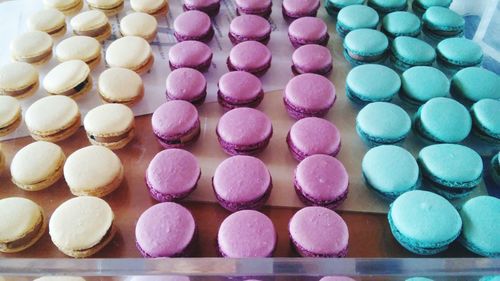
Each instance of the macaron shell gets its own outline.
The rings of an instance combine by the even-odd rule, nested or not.
[[[184,12],[175,18],[173,25],[175,32],[181,36],[194,37],[201,37],[207,34],[211,28],[211,22],[210,17],[206,14],[202,12],[195,10]]]
[[[197,41],[191,41],[189,40],[180,42],[171,47],[169,51],[169,61],[171,65],[178,67],[188,67],[195,68],[211,60],[212,56],[212,52],[210,48],[205,44],[201,42]]]
[[[39,31],[30,31],[22,34],[16,37],[11,43],[10,47],[12,54],[15,59],[20,61],[25,60],[42,55],[51,51],[53,44],[53,39],[47,33]]]
[[[271,0],[235,0],[235,2],[238,8],[242,10],[250,10],[255,11],[264,10],[270,7],[272,4]]]
[[[411,129],[411,119],[404,109],[394,104],[383,102],[375,102],[367,105],[359,112],[356,118],[356,123],[357,127],[362,133],[367,135],[372,141],[387,142],[396,142],[404,139]]]
[[[64,96],[59,96],[50,96],[39,99],[30,106],[26,112],[25,119],[26,124],[31,131],[37,133],[49,134],[71,126],[80,115],[77,103],[71,98]]]
[[[393,40],[391,49],[392,53],[397,59],[402,61],[411,65],[430,65],[434,62],[436,55],[433,47],[427,43],[419,39],[412,37],[404,36],[400,36]]]
[[[0,242],[7,243],[19,239],[32,230],[43,219],[43,215],[41,207],[31,200],[19,197],[10,197],[8,198],[4,198],[0,200],[0,221],[2,221],[0,228]]]
[[[242,15],[234,18],[230,23],[229,32],[242,37],[246,37],[256,39],[267,36],[271,33],[271,26],[269,22],[265,19],[259,16],[255,15]]]
[[[292,57],[292,61],[295,68],[306,73],[310,72],[320,74],[320,71],[324,71],[326,69],[331,69],[332,65],[332,57],[329,49],[323,46],[314,44],[309,44],[300,47],[293,52]]]
[[[404,72],[401,77],[402,83],[402,88],[401,88],[403,95],[409,98],[412,102],[419,103],[423,103],[435,97],[445,97],[449,95],[450,83],[445,74],[436,68],[428,66],[417,66],[409,69]],[[428,87],[428,85],[433,85],[432,87]]]
[[[481,48],[478,44],[471,40],[463,38],[449,38],[442,41],[438,44],[436,49],[438,55],[441,59],[446,61],[455,65],[464,66],[474,66],[481,63],[483,56]]]
[[[27,25],[30,30],[37,30],[45,32],[50,33],[59,29],[65,27],[66,23],[65,22],[65,15],[57,9],[44,9],[46,10],[41,10],[31,15],[28,21]]]
[[[11,125],[21,118],[21,107],[19,103],[15,98],[8,96],[0,96],[0,128],[3,128],[2,129]]]
[[[290,143],[293,147],[307,156],[315,154],[322,154],[335,155],[339,151],[341,139],[340,138],[340,133],[336,126],[327,120],[315,117],[307,117],[296,122],[291,128],[289,133]]]
[[[461,30],[464,28],[465,22],[464,18],[452,10],[448,8],[439,6],[432,6],[427,9],[422,18],[424,25],[428,28],[432,30],[439,30],[446,31]]]
[[[70,23],[73,29],[82,32],[91,30],[96,29],[105,25],[108,24],[108,19],[106,15],[102,11],[96,10],[91,10],[80,13],[71,19]]]
[[[92,134],[104,137],[109,136],[118,135],[128,130],[130,130],[134,123],[134,114],[130,108],[121,104],[105,104],[94,108],[87,113],[83,123],[86,131]]]
[[[346,87],[359,98],[365,101],[377,101],[391,99],[399,90],[401,86],[401,80],[398,74],[394,71],[386,66],[375,64],[367,64],[353,68],[348,74],[346,80]],[[372,74],[377,73],[377,76]]]
[[[14,62],[3,65],[0,69],[0,94],[3,91],[13,91],[22,89],[30,85],[36,84],[38,82],[39,76],[38,72],[35,67],[30,64],[22,62]]]
[[[150,46],[147,41],[140,37],[134,36],[127,36],[116,40],[111,43],[106,51],[106,62],[112,67],[121,67],[130,69],[136,71],[136,72],[149,61],[151,60],[152,56],[152,51]]]
[[[182,100],[190,101],[199,97],[206,91],[207,83],[205,77],[198,71],[194,69],[188,68],[178,68],[173,71],[167,76],[166,83],[166,91],[169,98],[176,99],[184,99]]]
[[[105,101],[111,102],[130,103],[135,101],[143,96],[144,92],[144,87],[142,79],[137,73],[131,70],[124,68],[113,67],[107,69],[100,74],[98,83],[99,93]]]
[[[247,72],[241,71],[233,71],[225,74],[220,78],[218,83],[219,91],[226,97],[240,101],[249,101],[255,99],[262,91],[262,84],[260,80],[255,76]]]
[[[293,21],[290,25],[288,29],[288,33],[291,37],[299,40],[312,41],[321,39],[328,34],[327,26],[322,19],[314,17],[302,17]]]
[[[373,8],[363,5],[357,4],[349,5],[341,9],[338,14],[337,19],[337,24],[343,28],[348,30],[352,30],[362,28],[375,28],[379,21],[379,17],[377,13]]]
[[[46,91],[52,94],[56,94],[65,92],[75,87],[79,84],[86,80],[89,76],[90,72],[90,68],[87,64],[80,60],[71,60],[61,63],[48,72],[45,77],[43,81],[43,85]]]
[[[159,137],[172,137],[184,134],[196,126],[199,121],[198,113],[196,107],[187,101],[179,100],[173,100],[165,103],[155,110],[152,116],[152,124],[153,130]]]
[[[262,142],[272,134],[272,127],[271,120],[262,112],[252,108],[241,107],[243,108],[237,108],[227,112],[220,118],[216,128],[218,136],[226,142],[237,145],[251,145]]]
[[[95,38],[86,36],[72,36],[60,42],[56,47],[55,53],[57,58],[61,62],[72,60],[81,60],[89,64],[89,66],[94,66],[93,60],[96,60],[101,54],[101,44]]]
[[[489,135],[495,138],[500,140],[500,100],[488,99],[482,99],[474,104],[471,109],[471,113],[473,117],[474,123],[475,126],[479,126],[481,131],[485,132]]]
[[[363,28],[354,30],[348,33],[344,41],[344,48],[348,51],[361,56],[379,55],[384,53],[388,47],[388,40],[386,36],[381,32],[377,30]]]
[[[286,86],[284,91],[285,99],[292,104],[309,110],[316,110],[330,108],[333,104],[336,98],[336,94],[335,85],[326,78],[317,74],[308,73],[296,76],[289,81]]]
[[[500,99],[500,77],[494,72],[478,67],[469,67],[461,70],[454,75],[451,81],[451,91],[454,96],[460,99],[465,99],[465,102],[474,102],[485,98]]]
[[[303,1],[299,0],[284,0],[282,6],[283,4],[283,9],[285,9],[291,16],[295,16],[296,15],[299,17],[311,13],[319,8],[320,4],[319,0],[307,0]]]
[[[390,34],[392,36],[418,36],[421,30],[421,22],[419,18],[415,15],[409,12],[401,11],[397,11],[389,14],[384,17],[382,21],[382,28],[385,32]]]
[[[156,18],[148,14],[140,12],[136,12],[127,15],[121,19],[120,24],[120,31],[123,36],[138,36],[143,38],[150,42],[153,40],[156,35],[157,29],[158,24]]]
[[[269,49],[263,44],[259,42],[255,41],[245,41],[234,46],[231,50],[229,55],[229,59],[232,65],[238,70],[260,70],[264,67],[271,62],[272,55]]]

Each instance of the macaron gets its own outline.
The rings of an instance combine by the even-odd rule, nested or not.
[[[393,70],[385,66],[376,64],[368,64],[364,65],[361,65],[351,69],[346,78],[346,96],[354,103],[362,105],[372,102],[383,102],[381,101],[389,102],[399,91],[401,87],[401,80],[398,74]]]
[[[353,30],[346,35],[343,45],[344,49],[343,54],[347,61],[353,66],[369,63],[380,63],[385,60],[387,51],[389,46],[387,37],[380,31],[372,29],[363,29],[365,28]]]
[[[52,96],[44,97],[34,102],[27,110],[25,116],[25,122],[29,131],[31,136],[36,140],[55,142],[61,141],[70,137],[77,131],[80,126],[81,121],[81,117],[77,103],[72,99],[66,96],[58,95]]]
[[[411,120],[407,112],[398,105],[386,102],[374,102],[368,104],[360,110],[356,118],[356,131],[362,140],[370,146],[373,146],[385,144],[397,144],[403,142],[408,135],[411,129]]]
[[[212,52],[210,48],[205,44],[201,42],[197,41],[184,41],[176,44],[169,49],[168,57],[169,59],[169,65],[171,70],[184,67],[193,68],[201,72],[207,72],[212,62]]]
[[[472,126],[472,119],[467,109],[458,102],[449,98],[439,97],[431,99],[421,106],[415,114],[414,121],[414,129],[424,140],[428,140],[432,142],[445,143],[457,143],[463,141],[470,133]]]
[[[142,75],[149,71],[152,67],[154,62],[154,58],[151,47],[145,39],[135,36],[126,36],[113,41],[106,50],[106,61],[110,67],[120,67],[129,69],[134,71],[140,75]]]
[[[0,199],[0,221],[3,221],[0,225],[0,252],[7,253],[14,253],[22,251],[34,245],[42,236],[45,232],[47,225],[47,223],[43,209],[36,203],[28,199],[19,197],[9,197]]]
[[[270,39],[271,31],[271,26],[269,22],[264,18],[256,15],[248,14],[244,14],[236,17],[230,23],[228,36],[233,45],[246,41],[257,41],[263,44],[267,45]]]
[[[224,108],[230,110],[239,107],[256,107],[260,104],[264,97],[264,94],[261,81],[254,75],[243,71],[232,71],[234,72],[229,72],[220,77],[218,84],[217,98],[220,105]]]
[[[177,201],[186,197],[196,189],[198,181],[201,175],[201,169],[195,156],[186,150],[172,148],[162,151],[155,155],[149,164],[146,171],[145,181],[151,197],[160,202],[171,201]]]
[[[393,145],[383,145],[370,149],[364,156],[361,164],[362,174],[368,188],[372,190],[384,199],[392,201],[402,194],[409,191],[419,188],[421,185],[421,177],[418,164],[413,155],[403,148]]]
[[[245,107],[239,107],[231,110],[227,112],[220,118],[216,128],[216,134],[220,145],[225,152],[230,155],[253,155],[262,151],[266,148],[273,133],[273,129],[270,118],[264,113],[256,109]]]
[[[399,36],[403,36],[418,37],[421,32],[421,22],[419,18],[415,15],[409,12],[403,11],[398,11],[385,15],[382,21],[381,30],[388,38],[393,39]]]
[[[188,145],[194,142],[198,139],[200,132],[200,122],[197,110],[195,106],[188,102],[183,100],[172,100],[163,104],[155,110],[152,116],[152,129],[160,144],[165,148],[180,148]]]
[[[497,222],[496,219],[500,213],[500,199],[490,196],[479,196],[468,200],[468,201],[463,204],[461,209],[459,211],[463,224],[463,229],[459,241],[469,250],[479,255],[493,258],[500,257],[500,240],[496,234],[500,232],[500,227]]]
[[[165,16],[166,16],[169,10],[169,5],[168,0],[131,0],[130,3],[131,7],[134,11],[139,12],[147,13],[156,17]]]
[[[82,9],[83,5],[83,0],[44,0],[43,2],[45,7],[48,8],[53,8],[58,10],[62,12],[67,16],[69,16],[73,15],[77,13]]]
[[[41,141],[34,142],[22,148],[15,154],[10,167],[12,182],[18,187],[24,190],[31,191],[38,191],[50,187],[63,176],[63,168],[66,158],[64,152],[58,145],[49,142]]]
[[[315,17],[320,6],[320,0],[284,0],[282,3],[282,13],[285,20],[291,22],[296,19],[302,17],[310,16]]]
[[[309,206],[301,209],[294,214],[290,221],[288,226],[291,242],[297,252],[303,257],[344,257],[347,253],[349,234],[347,226],[345,222],[336,212],[324,207],[314,206]]]
[[[452,77],[451,84],[451,92],[452,96],[464,104],[468,106],[482,99],[488,98],[493,99],[500,99],[500,77],[495,73],[486,69],[478,67],[468,67],[459,71]]]
[[[499,152],[495,154],[492,158],[490,162],[490,172],[493,180],[496,184],[500,185],[500,150]]]
[[[449,96],[450,88],[450,82],[445,74],[438,69],[430,66],[417,66],[409,69],[402,73],[401,78],[401,88],[399,92],[399,97],[408,104],[419,106],[431,99],[437,97],[445,97]],[[432,87],[428,87],[428,85],[432,85]]]
[[[68,157],[64,166],[64,177],[72,194],[76,196],[89,196],[104,197],[118,188],[123,180],[124,176],[124,168],[118,156],[105,146],[97,145],[91,145],[77,150]]]
[[[422,17],[423,27],[423,32],[429,37],[437,40],[441,40],[446,38],[455,37],[461,37],[464,35],[464,31],[465,21],[463,17],[452,10],[446,7],[437,6],[433,6],[428,8],[425,12]]]
[[[156,38],[158,24],[156,18],[146,13],[140,12],[135,12],[127,15],[120,20],[120,32],[122,36],[136,36],[141,37],[150,43]]]
[[[288,36],[292,45],[296,48],[308,44],[315,44],[325,46],[327,45],[329,40],[329,36],[327,27],[325,23],[322,19],[314,17],[302,17],[295,20],[289,25],[288,32]]]
[[[14,97],[20,99],[30,96],[38,90],[39,86],[39,75],[37,69],[33,66],[27,63],[23,62],[13,62],[4,65],[0,67],[0,96],[9,96]]]
[[[230,51],[229,56],[227,60],[227,64],[229,71],[246,71],[253,74],[257,76],[261,76],[265,74],[271,65],[272,55],[270,50],[263,44],[259,42],[255,41],[246,41],[238,44],[232,47]]]
[[[434,193],[426,191],[415,190],[407,192],[398,197],[390,206],[388,217],[389,225],[392,233],[395,238],[404,248],[413,253],[423,255],[434,255],[447,249],[449,244],[455,240],[459,235],[462,227],[462,221],[459,214],[452,204],[442,197]]]
[[[50,218],[49,225],[49,233],[52,241],[59,250],[66,255],[76,258],[84,258],[94,255],[107,245],[113,238],[117,230],[114,224],[114,214],[111,208],[106,201],[96,197],[88,196],[82,196],[69,199],[57,207]]]
[[[89,67],[91,69],[95,68],[101,61],[101,46],[99,42],[95,38],[87,36],[72,36],[62,41],[56,46],[55,53],[57,58],[59,62],[63,62],[71,60],[80,60],[86,63]]]
[[[482,99],[474,104],[471,108],[470,112],[472,117],[473,127],[473,132],[477,135],[482,138],[493,142],[500,143],[500,100],[490,99]]]
[[[10,47],[11,55],[14,61],[23,62],[29,63],[35,65],[41,65],[47,62],[52,56],[53,39],[50,35],[44,32],[40,31],[28,31],[17,36],[11,42]]]
[[[449,199],[461,198],[469,194],[478,186],[482,179],[483,163],[479,154],[473,150],[465,146],[454,144],[438,144],[425,147],[419,152],[418,161],[420,168],[424,177],[428,182],[429,187],[437,193]]]
[[[438,65],[442,68],[453,73],[467,67],[476,66],[480,66],[483,58],[483,53],[480,46],[478,44],[471,40],[463,38],[449,38],[442,41],[436,47]]]
[[[391,52],[390,59],[395,68],[401,71],[404,71],[411,67],[416,66],[432,66],[433,62],[434,62],[436,57],[436,53],[433,47],[427,43],[419,39],[413,37],[405,36],[401,36],[394,39],[391,44]]]
[[[234,213],[225,218],[219,228],[217,239],[219,251],[223,257],[234,258],[240,258],[271,257],[276,246],[277,240],[277,234],[272,221],[265,215],[259,212],[252,210],[243,210]]]
[[[98,82],[98,92],[102,100],[107,103],[119,103],[127,105],[131,105],[141,100],[144,95],[144,85],[142,79],[139,74],[129,69],[116,67],[112,67],[105,70],[99,75]]]
[[[291,68],[294,75],[298,75],[306,73],[313,73],[321,75],[326,76],[332,71],[333,65],[333,60],[329,49],[323,46],[314,44],[308,44],[300,47],[295,50],[292,55],[292,66]]]
[[[179,68],[174,70],[167,76],[166,83],[166,94],[167,100],[184,100],[189,102],[195,105],[201,105],[204,101],[207,94],[207,83],[205,78],[202,73],[195,69],[189,68]]]
[[[0,136],[5,136],[11,133],[17,129],[21,123],[22,117],[22,110],[20,104],[17,99],[10,96],[0,96]]]
[[[40,31],[45,32],[54,37],[63,36],[66,32],[66,26],[65,15],[60,11],[53,8],[41,10],[31,15],[28,19],[28,29],[32,30],[36,30]]]
[[[87,36],[92,37],[102,43],[110,37],[111,33],[111,26],[105,13],[101,11],[97,10],[89,10],[81,13],[75,16],[71,19],[70,24],[75,35]]]
[[[429,8],[433,6],[439,6],[448,8],[452,2],[452,0],[416,0],[412,2],[412,9],[414,13],[420,16],[425,13],[425,11]]]
[[[171,257],[186,256],[189,252],[189,247],[194,239],[196,228],[195,221],[190,211],[177,203],[169,202],[165,202],[154,205],[143,212],[137,221],[135,229],[136,245],[138,249],[144,257],[152,258],[161,257]]]
[[[272,10],[272,1],[270,0],[235,0],[236,10],[236,14],[238,15],[251,14],[260,16],[266,19],[270,17]]]
[[[316,154],[324,154],[332,156],[336,156],[340,150],[341,143],[340,132],[334,124],[327,120],[315,117],[308,117],[300,120],[293,124],[289,132],[288,132],[286,141],[289,149],[292,155],[297,161],[301,161],[307,157]]]
[[[365,5],[359,4],[355,4],[353,5],[349,5],[341,9],[338,13],[337,17],[336,30],[339,36],[343,38],[351,31],[356,29],[367,28],[372,29],[376,29],[379,21],[379,17],[376,11],[372,8]]]
[[[102,11],[103,12],[108,16],[113,16],[117,14],[123,10],[124,6],[124,0],[86,0],[87,3],[89,7],[89,9]]]
[[[335,17],[339,13],[342,8],[352,5],[362,5],[364,2],[364,0],[328,0],[324,2],[325,9],[329,15]]]
[[[75,98],[82,96],[92,89],[92,77],[90,74],[90,68],[86,63],[80,60],[69,60],[59,64],[48,72],[44,78],[43,82],[43,86],[49,95],[60,95]]]
[[[174,35],[178,42],[190,40],[199,41],[206,43],[210,42],[214,36],[214,32],[211,21],[210,17],[206,14],[200,11],[196,10],[190,10],[183,13],[177,16],[173,24]]]
[[[219,13],[220,7],[220,0],[183,0],[183,10],[185,11],[194,10],[198,10],[205,13],[210,17],[214,17]]]
[[[326,276],[322,278],[318,281],[355,281],[355,280],[349,277],[341,276]]]
[[[367,5],[375,9],[381,15],[390,13],[396,11],[405,11],[407,8],[407,0],[368,0]]]
[[[325,116],[333,105],[336,99],[336,92],[334,84],[328,79],[320,75],[311,73],[306,73],[293,77],[287,84],[284,91],[284,104],[289,116],[297,120],[306,117],[321,117]]]
[[[130,108],[122,104],[110,104],[112,103],[98,106],[90,110],[86,115],[83,122],[87,137],[92,145],[101,145],[114,150],[123,148],[125,146],[135,137],[135,129],[134,114]]]

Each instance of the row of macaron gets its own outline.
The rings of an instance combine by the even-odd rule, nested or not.
[[[130,5],[134,11],[146,13],[155,16],[160,16],[168,14],[169,5],[167,0],[153,0],[149,1],[131,0]],[[117,14],[122,11],[125,5],[125,0],[85,0],[86,3],[89,9],[101,11],[108,16],[112,16]],[[56,9],[63,13],[67,16],[71,16],[76,14],[84,7],[84,0],[44,0],[43,3],[46,8]]]
[[[128,278],[124,278],[123,280],[132,281],[188,281],[192,280],[189,277],[180,275],[173,276],[165,275],[161,276],[133,276]],[[78,276],[44,276],[38,278],[32,281],[86,281],[86,279],[82,277]],[[342,276],[325,276],[318,281],[356,281],[353,279],[348,277]],[[408,279],[405,281],[433,281],[430,279]],[[243,281],[262,281],[259,279],[240,279]],[[4,280],[0,279],[2,281],[7,281],[9,280]]]
[[[326,0],[324,3],[326,11],[331,15],[334,16],[338,15],[339,11],[343,8],[353,5],[361,5],[365,3],[370,7],[374,9],[381,15],[383,15],[398,11],[406,11],[409,7],[410,1],[406,0],[396,0],[392,1],[376,0]],[[416,14],[420,16],[426,12],[426,10],[434,6],[447,7],[451,6],[452,0],[415,0],[411,1],[411,5],[412,11]]]

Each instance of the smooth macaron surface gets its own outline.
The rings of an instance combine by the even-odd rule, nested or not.
[[[208,38],[209,34],[212,30],[211,20],[209,16],[201,11],[195,10],[186,11],[176,17],[173,26],[177,40],[181,41],[188,40],[199,40],[205,42],[209,41],[212,37]]]
[[[414,2],[413,0],[413,5],[414,9],[416,6],[417,8],[425,10],[429,8],[429,7],[436,6],[449,7],[452,2],[452,0],[415,0]]]
[[[225,113],[219,120],[216,130],[217,134],[224,142],[239,146],[252,145],[263,142],[272,135],[272,125],[271,121],[267,115],[256,109],[244,107],[233,109]]]
[[[266,70],[269,66],[271,62],[272,57],[271,52],[265,45],[259,42],[255,41],[246,41],[238,44],[233,47],[230,51],[229,55],[228,62],[234,70],[241,70],[251,72],[260,72]]]
[[[333,16],[337,15],[340,10],[345,7],[352,5],[360,5],[364,3],[364,0],[326,0],[328,1],[324,1],[324,4],[325,8],[329,15]]]
[[[409,36],[416,37],[420,34],[421,30],[421,22],[419,18],[415,15],[409,12],[403,11],[398,11],[387,14],[383,19],[382,22],[382,31],[387,35],[392,38],[400,36]]]
[[[155,17],[146,13],[138,12],[134,12],[136,13],[131,13],[124,17],[120,21],[120,33],[124,36],[138,36],[143,38],[149,42],[153,41],[156,36],[157,29],[158,25],[157,21]]]
[[[411,104],[420,105],[433,98],[438,97],[445,97],[449,95],[450,87],[450,82],[444,73],[438,69],[430,66],[415,66],[405,71],[401,76],[402,87],[400,93],[401,98]],[[432,84],[432,87],[427,86]]]
[[[473,125],[474,127],[480,135],[483,134],[496,140],[500,142],[500,100],[490,99],[482,99],[474,104],[471,108],[471,114],[473,121]]]
[[[110,103],[115,103],[130,104],[135,102],[141,98],[144,94],[144,85],[142,79],[139,74],[129,69],[116,67],[112,67],[105,70],[99,75],[98,82],[98,92],[103,100]]]
[[[132,9],[138,12],[142,12],[150,14],[155,16],[159,16],[168,12],[168,8],[169,8],[167,0],[131,0],[130,2]]]
[[[106,51],[106,62],[112,67],[121,67],[130,69],[137,72],[142,72],[142,68],[147,66],[147,64],[151,59],[153,54],[150,46],[146,40],[140,37],[134,36],[125,36],[114,41],[109,45]]]
[[[180,136],[199,126],[199,119],[196,107],[190,103],[182,100],[172,100],[163,104],[155,110],[152,116],[152,127],[154,132],[158,137],[167,138]]]
[[[332,69],[332,57],[329,49],[323,46],[315,44],[308,44],[298,48],[293,52],[292,57],[292,70],[295,74],[314,73],[322,75],[327,75]]]
[[[89,65],[93,65],[99,62],[101,53],[101,44],[94,38],[87,36],[71,36],[64,40],[59,43],[56,47],[55,52],[57,59],[61,62],[72,60],[79,60],[83,61]]]
[[[89,88],[91,81],[89,77],[90,69],[86,63],[80,60],[69,60],[59,64],[48,72],[44,78],[43,83],[44,89],[50,94],[59,94],[71,97],[81,94]]]
[[[119,142],[120,140],[129,138],[134,126],[134,113],[130,108],[122,104],[116,103],[111,103],[107,104],[101,105],[90,110],[86,115],[83,122],[84,127],[90,140],[103,145]]]
[[[296,47],[307,44],[313,44],[326,45],[329,38],[327,25],[325,23],[322,19],[315,17],[302,17],[295,20],[289,25],[288,30],[288,35],[290,40],[292,44]]]
[[[422,19],[424,27],[424,31],[439,35],[443,37],[454,36],[460,36],[463,32],[465,22],[464,18],[452,10],[446,7],[438,6],[432,6],[427,9],[423,15]]]
[[[80,11],[83,6],[83,1],[81,0],[44,0],[43,2],[45,7],[49,8],[53,8],[57,9],[62,12],[66,15],[72,15],[77,12]]]
[[[88,10],[90,11],[85,11],[73,17],[70,22],[73,32],[77,35],[81,35],[90,36],[95,38],[101,42],[105,41],[111,34],[111,27],[108,21],[106,14],[99,10]]]
[[[481,64],[483,57],[483,53],[480,46],[478,44],[471,40],[463,38],[449,38],[443,40],[438,44],[436,49],[438,58],[442,61],[449,64],[456,66],[462,67],[475,66]]]
[[[244,14],[236,17],[231,21],[229,28],[229,34],[235,39],[234,43],[238,43],[244,41],[254,40],[266,44],[269,38],[271,31],[271,25],[265,18],[255,15],[248,14]]]
[[[451,84],[451,94],[458,99],[466,103],[472,103],[485,98],[500,99],[500,77],[495,73],[486,69],[478,67],[468,67],[459,71],[452,77]]]
[[[25,96],[34,92],[38,87],[39,74],[35,67],[30,64],[23,62],[12,62],[4,65],[0,67],[0,95],[6,95],[21,98]]]
[[[283,12],[284,14],[293,19],[305,16],[315,16],[320,5],[320,0],[284,0],[282,4]]]
[[[23,33],[14,38],[10,45],[11,54],[14,60],[17,61],[31,63],[36,64],[45,62],[51,56],[53,44],[53,40],[51,36],[44,32],[40,31],[30,31]]]
[[[358,4],[353,5],[349,5],[345,7],[340,10],[337,16],[337,30],[341,36],[345,36],[348,32],[356,29],[365,28],[370,28],[375,29],[379,21],[379,17],[377,13],[373,8],[364,5]]]
[[[372,7],[378,11],[378,12],[383,14],[385,13],[389,13],[395,11],[407,10],[407,0],[367,0],[367,5]]]
[[[169,54],[168,54],[170,66],[174,69],[184,67],[194,68],[201,71],[205,68],[208,68],[212,58],[212,53],[211,49],[207,45],[203,43],[198,41],[189,40],[187,41],[183,41],[176,44],[169,49]]]
[[[357,29],[350,32],[346,36],[343,44],[346,51],[357,56],[364,57],[383,55],[386,51],[389,45],[387,37],[381,32],[377,30],[372,29],[360,28],[362,29]]]
[[[19,101],[13,97],[9,96],[0,96],[0,135],[8,134],[12,132],[19,124],[21,119],[22,111]]]
[[[167,76],[166,83],[166,94],[168,99],[174,100],[178,99],[188,101],[195,101],[202,98],[206,95],[206,91],[207,83],[205,77],[197,70],[190,68],[179,68],[174,70]]]
[[[401,80],[398,74],[393,70],[385,66],[376,64],[368,64],[354,67],[348,74],[346,78],[346,93],[348,97],[357,102],[363,103],[379,101],[390,101],[399,90],[401,86]]]
[[[230,105],[230,107],[248,103],[255,102],[263,93],[262,86],[262,82],[254,75],[247,72],[241,71],[233,71],[225,74],[220,78],[218,82],[219,94],[222,99],[224,104]]]
[[[303,112],[304,115],[315,115],[316,112],[327,111],[332,107],[336,99],[336,92],[334,84],[326,78],[320,75],[312,73],[305,73],[292,78],[287,84],[284,91],[284,101],[291,107],[297,111]]]
[[[391,48],[392,59],[394,64],[397,69],[405,70],[412,66],[419,66],[423,65],[430,66],[432,65],[436,57],[436,53],[433,47],[427,43],[419,39],[413,37],[405,36],[401,36],[396,38],[392,41]]]
[[[254,14],[268,19],[272,11],[272,1],[270,0],[235,0],[236,8],[236,14],[238,15],[249,14]]]
[[[56,36],[61,35],[66,32],[66,28],[65,15],[57,9],[47,9],[41,10],[31,15],[28,19],[27,25],[30,30],[38,30],[43,32],[47,32],[49,35]]]

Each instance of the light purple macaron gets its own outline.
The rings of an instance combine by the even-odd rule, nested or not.
[[[340,132],[334,124],[327,120],[315,117],[309,117],[300,120],[293,124],[287,136],[287,144],[292,155],[296,160],[300,161],[309,156],[316,154],[324,154],[332,156],[336,156],[340,149],[341,141]]]
[[[226,159],[216,168],[212,182],[215,195],[220,205],[226,209],[233,212],[245,209],[257,209],[263,206],[267,200],[271,192],[272,186],[272,181],[271,176],[265,164],[256,157],[243,155],[238,155]]]
[[[255,15],[241,15],[233,19],[230,24],[228,36],[233,45],[246,41],[257,41],[266,45],[270,39],[271,30],[271,26],[269,22],[265,19],[259,16]]]
[[[182,13],[175,19],[173,24],[174,30],[174,35],[179,42],[184,41],[192,40],[199,41],[206,43],[212,40],[214,35],[214,31],[212,26],[210,17],[206,13],[196,10],[191,10]]]
[[[219,250],[222,256],[232,258],[271,257],[276,246],[277,240],[277,233],[271,220],[265,215],[257,211],[251,210],[242,210],[229,215],[222,223],[219,229],[217,238]]]
[[[169,58],[169,63],[171,70],[184,67],[193,68],[201,72],[206,72],[211,65],[212,57],[212,52],[210,48],[205,44],[201,42],[197,41],[184,41],[176,44],[170,48],[168,56]]]
[[[214,17],[219,13],[220,7],[220,0],[183,0],[183,10],[185,11],[194,10],[198,10],[205,13],[210,17]]]
[[[259,42],[255,41],[246,41],[235,45],[231,50],[227,62],[228,69],[231,71],[237,71],[237,70],[249,72],[257,76],[261,76],[265,74],[270,67],[272,58],[271,51],[263,44]]]
[[[218,86],[219,89],[217,94],[219,104],[226,109],[233,109],[239,107],[257,107],[261,102],[263,100],[264,94],[261,81],[257,77],[250,73],[242,71],[233,71],[225,74],[219,79]]]
[[[272,10],[272,0],[235,0],[236,8],[236,14],[239,15],[248,14],[252,14],[260,16],[264,18],[268,18],[271,14]]]
[[[146,171],[145,181],[151,195],[154,199],[161,202],[170,201],[174,201],[182,199],[186,197],[195,190],[199,179],[201,175],[201,169],[195,156],[186,150],[178,149],[168,149],[157,153],[150,163]]]
[[[333,60],[329,49],[326,47],[314,44],[307,44],[309,45],[304,45],[295,50],[292,56],[292,72],[296,75],[307,73],[313,73],[321,75],[326,76],[331,72],[332,68],[332,64]]]
[[[329,40],[329,36],[327,27],[325,23],[322,19],[314,17],[302,17],[295,20],[289,25],[288,32],[288,36],[291,43],[295,48],[308,44],[315,44],[319,45],[326,46]]]
[[[175,100],[171,101],[167,101],[155,110],[152,116],[152,129],[160,144],[165,148],[178,148],[183,147],[196,141],[200,133],[200,122],[197,109],[194,105],[186,101],[180,100]]]
[[[195,235],[195,221],[190,211],[177,203],[169,202],[165,202],[154,205],[141,214],[137,222],[135,230],[136,242],[137,247],[144,257],[175,257],[188,255],[190,251],[189,246],[191,245]]]
[[[318,74],[306,73],[293,77],[287,84],[284,91],[284,101],[287,112],[292,118],[297,119],[314,116],[317,117],[322,117],[327,114],[330,109],[333,105],[336,99],[336,92],[333,83],[325,77]]]
[[[304,257],[342,257],[346,256],[347,252],[349,235],[347,226],[344,220],[335,212],[325,207],[312,206],[303,208],[294,214],[289,223],[289,232],[292,243],[299,254]]]
[[[217,125],[216,132],[220,145],[225,152],[230,155],[253,155],[258,153],[265,149],[267,146],[273,133],[272,123],[268,116],[262,112],[256,109],[245,107],[239,107],[231,110],[225,113],[220,119]]]
[[[315,17],[320,6],[320,0],[284,0],[282,4],[282,13],[284,18],[289,22],[301,17],[312,16],[310,17]]]
[[[184,100],[190,102],[195,105],[201,105],[204,101],[207,93],[206,89],[207,87],[207,83],[205,78],[198,70],[190,68],[178,68],[173,71],[167,76],[166,83],[166,95],[168,100]]]

